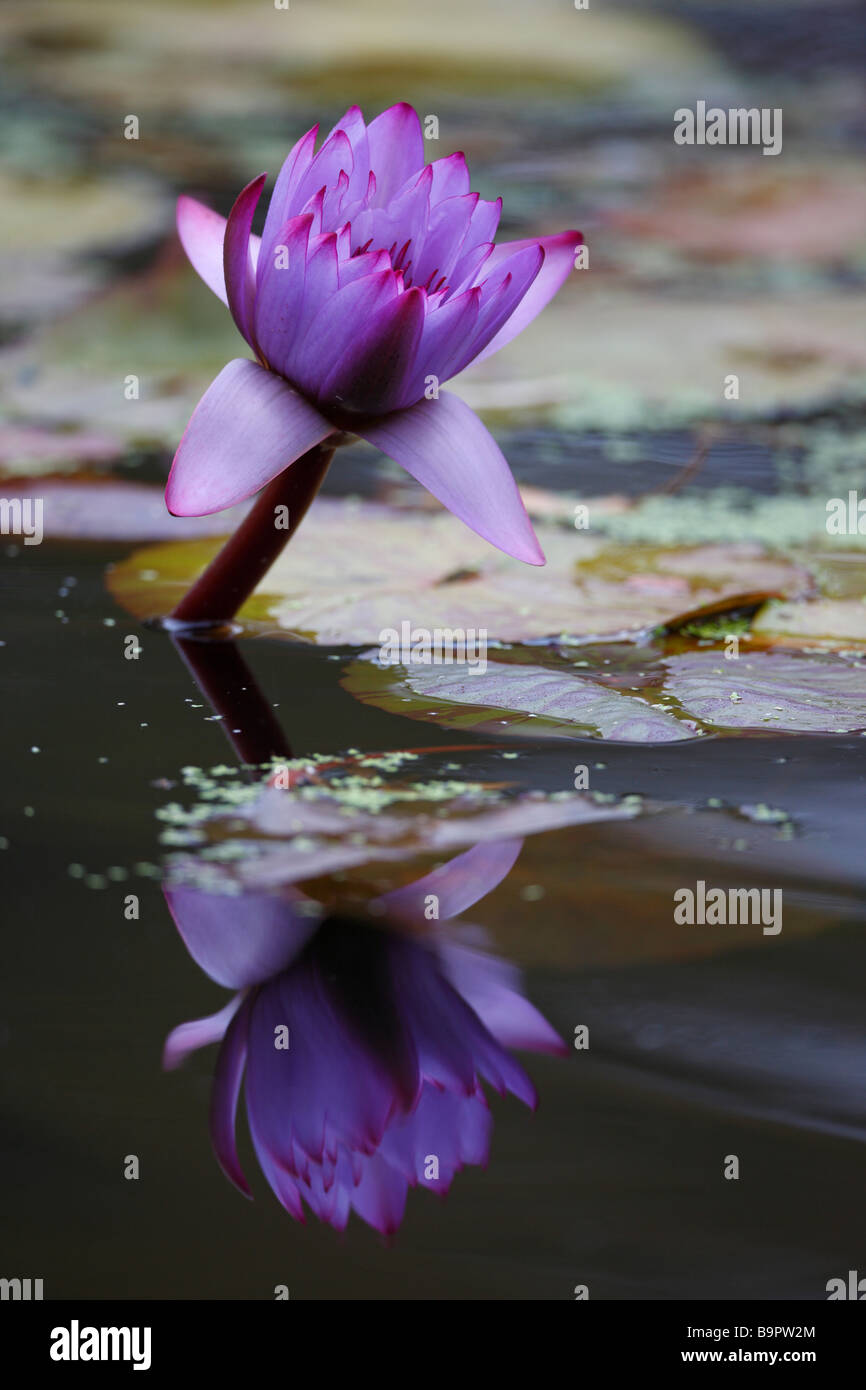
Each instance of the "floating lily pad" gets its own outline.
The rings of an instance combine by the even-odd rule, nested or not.
[[[719,652],[695,651],[666,659],[665,691],[693,716],[712,728],[769,731],[848,733],[866,729],[866,662],[857,662],[840,657],[779,652],[755,652],[727,662]]]
[[[497,411],[506,419],[519,412],[534,411],[570,428],[623,430],[676,425],[731,414],[723,393],[727,375],[739,375],[742,389],[735,407],[737,419],[753,419],[793,407],[798,413],[831,401],[861,402],[866,374],[866,351],[861,344],[866,295],[859,291],[803,290],[783,298],[770,293],[733,295],[720,302],[718,294],[679,300],[658,292],[615,284],[591,271],[574,272],[544,313],[502,351],[458,377],[453,388],[476,410]],[[652,351],[646,348],[651,331]]]
[[[16,497],[39,498],[42,503],[42,524],[44,537],[100,541],[117,540],[139,541],[181,534],[192,537],[223,534],[227,526],[236,525],[246,512],[248,506],[242,505],[224,513],[201,517],[174,518],[166,510],[161,489],[122,480],[92,478],[88,480],[41,478],[25,485],[18,478],[3,486],[3,494],[8,500]]]
[[[360,661],[352,664],[342,684],[366,703],[455,728],[473,727],[481,732],[540,737],[563,735],[600,737],[619,742],[671,742],[693,737],[697,728],[643,698],[612,690],[574,673],[540,666],[490,662],[483,672],[465,665],[412,666],[398,670],[375,661]]]
[[[778,643],[788,645],[827,646],[833,648],[844,646],[856,647],[866,642],[866,602],[861,598],[837,599],[821,598],[797,603],[776,602],[768,604],[756,618],[753,627],[755,633],[773,638]]]
[[[5,475],[25,474],[29,477],[54,471],[79,470],[85,465],[107,465],[117,461],[125,452],[124,446],[118,437],[109,433],[82,430],[64,431],[35,427],[0,425],[0,472]]]
[[[866,187],[863,164],[795,168],[782,174],[772,167],[775,161],[763,159],[752,165],[740,160],[687,171],[661,185],[649,199],[609,215],[613,225],[635,234],[642,242],[651,237],[692,256],[726,261],[749,257],[839,263],[866,244]]]
[[[742,649],[730,660],[721,647],[663,654],[684,640],[678,631],[669,639],[659,632],[656,642],[581,645],[581,672],[563,667],[568,648],[562,645],[544,652],[545,665],[532,664],[532,649],[514,649],[508,661],[488,662],[485,672],[477,665],[422,664],[386,665],[377,652],[350,664],[342,684],[366,704],[452,728],[472,728],[481,733],[527,737],[597,737],[616,742],[665,743],[712,733],[732,734],[739,731],[837,733],[866,729],[866,664],[843,656]]]
[[[604,635],[653,627],[683,611],[751,588],[796,594],[804,587],[805,572],[756,546],[620,547],[583,532],[542,524],[536,528],[548,562],[542,569],[523,565],[496,551],[444,510],[430,515],[393,510],[378,504],[318,498],[299,531],[241,614],[270,635],[302,636],[323,645],[369,646],[383,641],[382,632],[410,620],[412,626],[486,629],[488,640],[519,641],[561,634]],[[108,581],[117,600],[138,617],[167,614],[214,554],[215,546],[203,543],[147,549],[117,566]]]

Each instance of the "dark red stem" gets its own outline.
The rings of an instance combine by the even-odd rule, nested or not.
[[[300,524],[319,489],[335,451],[337,439],[328,439],[299,458],[264,489],[245,519],[170,615],[172,622],[194,625],[216,625],[230,621],[253,592]],[[280,507],[288,509],[287,526],[277,525]]]

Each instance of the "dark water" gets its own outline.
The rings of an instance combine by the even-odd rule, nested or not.
[[[296,757],[422,748],[412,779],[510,782],[522,791],[571,792],[576,764],[588,766],[593,793],[647,798],[640,815],[529,833],[509,874],[462,914],[473,950],[521,972],[515,989],[564,1041],[562,1055],[515,1049],[539,1095],[538,1110],[493,1093],[489,1162],[468,1161],[441,1201],[419,1181],[390,1237],[353,1216],[343,1233],[311,1215],[300,1225],[281,1208],[256,1160],[241,1103],[239,1153],[255,1199],[247,1202],[219,1170],[207,1128],[218,1049],[206,1046],[172,1072],[161,1061],[170,1030],[222,1008],[231,994],[197,965],[167,907],[163,880],[180,848],[165,841],[165,805],[194,799],[181,771],[236,763],[222,728],[167,635],[124,614],[106,590],[105,574],[132,546],[51,541],[30,549],[0,537],[3,932],[0,1025],[2,1276],[42,1278],[47,1298],[271,1299],[282,1284],[294,1299],[572,1299],[579,1284],[595,1299],[825,1299],[828,1280],[865,1268],[866,739],[859,736],[713,737],[652,747],[578,739],[503,744],[470,729],[443,729],[364,704],[339,685],[342,652],[252,638],[237,643]],[[367,115],[401,99],[442,117],[442,154],[465,145],[482,196],[504,195],[503,236],[522,237],[579,225],[592,249],[592,280],[548,362],[568,377],[551,413],[500,398],[488,419],[521,484],[587,498],[696,497],[710,515],[714,489],[756,505],[786,494],[815,504],[861,485],[865,452],[861,345],[850,340],[848,301],[863,291],[866,260],[854,226],[865,116],[862,6],[850,1],[744,4],[744,0],[594,1],[589,13],[472,3],[454,70],[432,42],[459,20],[452,5],[396,56],[392,7],[370,0],[372,45],[357,62],[326,6],[292,6],[269,31],[270,6],[173,5],[143,33],[134,8],[66,0],[62,6],[9,6],[0,35],[6,144],[0,155],[4,208],[23,203],[19,219],[0,217],[0,465],[6,478],[59,461],[161,486],[188,409],[239,342],[179,255],[171,212],[177,193],[199,194],[224,213],[259,168],[275,173],[292,137],[360,101]],[[403,1067],[401,998],[387,988],[388,961],[410,961],[420,1004],[448,1015],[430,944],[389,919],[370,923],[353,900],[348,922],[328,920],[289,969],[319,973],[364,1042]],[[785,157],[765,160],[756,151],[682,150],[671,141],[672,109],[705,97],[722,105],[785,107]],[[781,889],[784,929],[674,925],[673,893],[697,882]],[[348,448],[324,490],[415,506],[418,494],[370,450]],[[714,370],[743,372],[743,401],[695,419],[691,356],[708,340]],[[371,1068],[361,1046],[338,1049],[339,1010],[317,1036],[332,1058],[326,1091],[361,1092]],[[410,884],[446,855],[412,855],[367,869],[369,882]],[[141,416],[116,410],[125,372],[142,373]],[[2,432],[7,421],[42,438],[23,462]],[[525,53],[526,25],[549,26],[548,52]],[[142,140],[122,139],[119,111],[141,114]],[[542,372],[529,349],[501,380]],[[232,899],[241,925],[255,925],[248,901]],[[733,230],[722,248],[709,232],[730,217]],[[722,207],[713,177],[736,173]],[[800,304],[795,344],[783,309]],[[605,349],[611,312],[622,353]],[[85,440],[81,459],[70,455],[69,430]],[[762,542],[800,550],[790,532]],[[705,242],[682,233],[694,212]],[[123,656],[127,636],[142,646],[136,662]],[[670,378],[654,373],[656,346]]]
[[[219,725],[188,703],[195,689],[166,636],[130,623],[104,593],[100,571],[117,550],[47,544],[4,559],[5,869],[3,1049],[4,1263],[43,1276],[53,1296],[267,1298],[283,1283],[295,1298],[569,1298],[579,1282],[601,1298],[821,1298],[827,1279],[858,1265],[866,1237],[862,1184],[864,1098],[862,801],[866,747],[861,739],[707,741],[661,749],[539,744],[519,762],[527,786],[567,788],[574,762],[602,763],[595,786],[614,793],[643,792],[670,808],[626,826],[613,822],[530,837],[509,879],[469,915],[489,930],[490,946],[524,969],[523,992],[568,1042],[580,1023],[590,1027],[590,1050],[523,1058],[541,1096],[535,1116],[513,1098],[495,1101],[490,1167],[458,1173],[446,1201],[413,1190],[399,1232],[388,1243],[356,1219],[342,1236],[314,1219],[299,1227],[278,1205],[241,1140],[256,1202],[246,1203],[218,1171],[206,1133],[213,1048],[167,1076],[159,1068],[163,1038],[178,1022],[217,1010],[227,997],[187,956],[152,872],[163,856],[155,814],[182,766],[222,764],[228,756]],[[357,704],[338,688],[323,652],[260,642],[248,657],[299,753],[404,747],[418,742],[418,725]],[[693,951],[670,938],[672,887],[711,875],[739,833],[754,880],[784,884],[789,914],[779,938],[741,927],[736,944]],[[712,796],[731,806],[757,800],[786,807],[797,825],[797,838],[781,843],[725,811],[696,811]],[[490,777],[499,755],[487,741],[466,736],[460,775]],[[101,876],[113,865],[131,876],[99,888],[70,876],[70,864]],[[133,673],[121,650],[125,633],[138,632],[143,650]],[[122,900],[132,890],[140,896],[140,920],[125,921]],[[452,743],[454,736],[424,725],[424,746]],[[724,1180],[724,1162],[733,1153],[741,1160],[739,1181]],[[130,1153],[141,1160],[138,1182],[122,1177]],[[546,896],[528,902],[520,886],[541,882]]]

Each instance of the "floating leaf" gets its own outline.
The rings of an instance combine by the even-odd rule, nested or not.
[[[548,562],[544,568],[527,567],[499,553],[443,510],[431,515],[395,510],[376,504],[319,497],[299,531],[241,614],[273,635],[303,636],[324,645],[368,646],[382,641],[382,632],[410,620],[412,626],[486,629],[489,640],[518,641],[559,634],[604,635],[654,627],[685,609],[741,592],[746,584],[755,589],[797,593],[804,585],[804,572],[755,546],[621,547],[572,529],[539,524],[537,531]],[[138,617],[168,613],[211,557],[216,547],[202,545],[162,547],[137,553],[116,568],[109,580],[113,594]],[[144,586],[138,577],[143,570],[151,576]]]
[[[412,665],[407,669],[384,666],[376,661],[353,663],[342,684],[365,702],[455,728],[474,727],[480,732],[542,737],[559,735],[600,737],[619,742],[670,742],[692,737],[697,728],[639,697],[618,692],[572,672],[531,665],[488,663],[486,670],[473,672],[468,664],[430,666]]]
[[[846,733],[866,729],[866,665],[838,657],[777,652],[756,652],[728,662],[719,652],[697,651],[667,658],[664,663],[668,672],[664,689],[683,709],[712,728],[771,731]]]
[[[781,410],[803,411],[829,401],[861,402],[866,364],[861,332],[866,296],[856,291],[808,290],[782,297],[772,293],[675,299],[647,288],[634,289],[575,272],[543,314],[501,352],[458,377],[453,387],[475,410],[500,412],[504,418],[526,410],[542,411],[560,425],[587,430],[635,430],[718,418],[723,406],[722,391],[726,374],[748,378],[749,387],[737,403],[738,419],[754,419]],[[651,324],[652,350],[647,350],[647,325]]]
[[[775,602],[770,604],[756,617],[752,631],[788,645],[804,645],[837,647],[866,643],[866,602],[862,599],[839,599],[821,598],[798,603]]]
[[[41,478],[24,486],[19,478],[3,485],[4,498],[39,498],[43,505],[43,532],[46,537],[100,541],[119,540],[139,541],[182,534],[190,537],[222,535],[238,523],[249,507],[242,505],[223,513],[208,516],[175,518],[166,511],[162,490],[145,485],[121,480],[96,478],[85,480]]]
[[[118,437],[109,433],[82,430],[66,431],[36,427],[0,425],[0,470],[5,475],[24,474],[31,477],[57,470],[79,470],[85,465],[111,464],[121,458],[125,451],[124,445]]]
[[[659,632],[654,643],[583,644],[576,649],[563,644],[543,653],[546,665],[533,664],[534,649],[513,649],[509,661],[489,661],[483,672],[471,647],[468,654],[476,664],[422,664],[411,659],[411,650],[404,666],[387,665],[379,652],[350,664],[342,684],[366,704],[449,727],[500,735],[598,737],[615,742],[666,743],[715,732],[730,733],[745,730],[786,732],[843,733],[866,728],[866,664],[834,655],[748,650],[729,660],[722,649],[669,653],[686,639],[677,633],[669,639]],[[583,652],[580,675],[562,666],[569,650]]]
[[[750,619],[771,599],[779,597],[764,591],[733,595],[725,599],[712,602],[678,615],[667,622],[664,626],[668,634],[679,632],[702,637],[711,636],[736,630],[738,625],[748,628]]]
[[[609,221],[643,241],[655,238],[666,247],[698,257],[728,261],[749,257],[839,263],[864,246],[866,235],[866,187],[863,164],[805,167],[780,174],[763,160],[751,167],[744,161],[723,161],[712,168],[692,169],[660,185],[651,198],[643,198],[638,205],[611,213]]]

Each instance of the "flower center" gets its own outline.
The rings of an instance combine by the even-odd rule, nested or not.
[[[412,288],[413,282],[411,274],[412,258],[409,254],[411,245],[410,237],[397,252],[397,240],[393,242],[387,253],[390,258],[393,270],[400,273],[402,277],[404,288]],[[437,293],[445,284],[447,276],[443,274],[435,284],[440,269],[436,267],[430,273],[422,288],[429,294]],[[367,243],[356,249],[352,256],[359,256],[368,252],[372,246],[373,238],[370,238]]]

